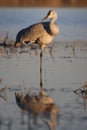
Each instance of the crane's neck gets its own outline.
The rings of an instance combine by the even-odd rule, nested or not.
[[[58,25],[55,24],[55,22],[57,19],[57,17],[53,18],[52,18],[50,22],[50,27],[51,35],[54,36],[58,34],[59,30]]]

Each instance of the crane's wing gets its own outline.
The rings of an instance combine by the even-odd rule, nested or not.
[[[21,30],[17,35],[16,40],[16,42],[20,42],[21,39],[23,39],[23,41],[34,42],[41,37],[45,36],[46,35],[48,34],[46,33],[50,33],[49,24],[49,22],[44,22],[40,23],[37,23],[30,26]]]

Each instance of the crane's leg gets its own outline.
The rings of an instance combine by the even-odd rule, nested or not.
[[[43,86],[42,73],[42,64],[43,52],[45,46],[43,46],[41,47],[40,56],[40,84],[41,90],[40,94],[43,96],[47,95],[46,94],[44,90]]]
[[[43,90],[43,86],[42,77],[42,62],[43,52],[41,48],[40,55],[40,82],[41,92]]]

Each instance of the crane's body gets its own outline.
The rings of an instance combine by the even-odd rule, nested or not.
[[[57,18],[57,14],[56,12],[51,10],[52,11],[49,11],[47,15],[42,21],[48,18],[52,19],[48,22],[42,22],[34,24],[26,28],[25,28],[18,32],[17,36],[16,37],[16,41],[15,45],[17,45],[17,43],[20,43],[21,46],[23,43],[28,43],[37,44],[42,48],[43,48],[47,45],[50,44],[54,37],[54,36],[58,34],[59,30],[58,24],[57,26],[55,23],[55,22]]]
[[[33,43],[41,45],[40,46],[44,44],[46,45],[50,43],[53,39],[53,36],[49,34],[51,34],[51,32],[49,26],[49,22],[43,22],[45,23],[41,22],[43,23],[37,23],[30,26],[24,29],[19,32],[16,38],[16,44],[17,42],[26,43]]]

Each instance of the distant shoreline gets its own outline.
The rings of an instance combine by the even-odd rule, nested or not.
[[[52,1],[48,0],[13,0],[15,1],[7,0],[2,0],[4,1],[0,1],[0,7],[87,7],[87,0],[79,0],[81,1],[77,0],[50,0]]]

